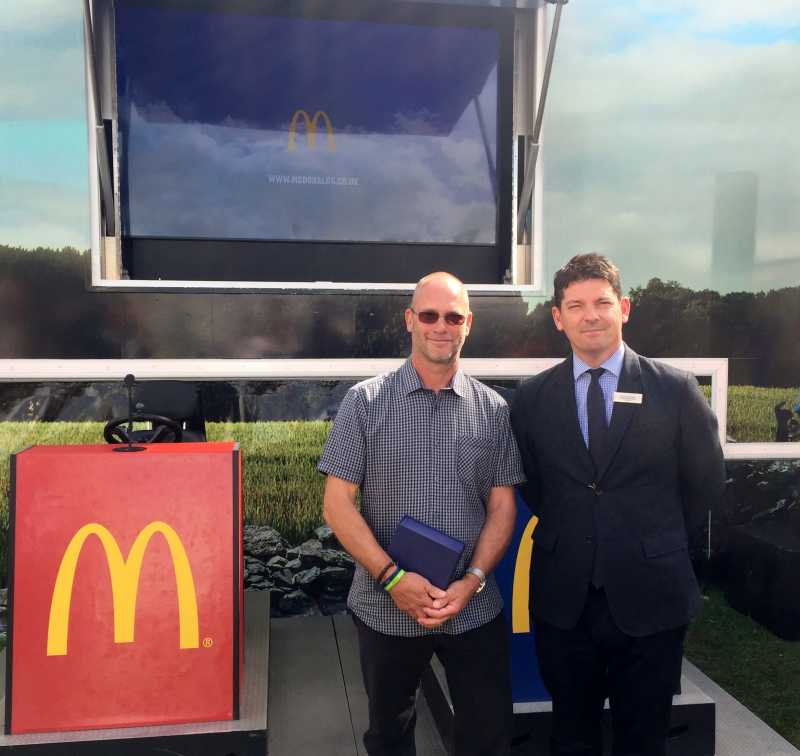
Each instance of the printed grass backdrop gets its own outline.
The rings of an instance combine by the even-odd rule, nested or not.
[[[245,423],[206,423],[209,440],[233,439],[240,443],[244,461],[245,520],[248,524],[271,524],[291,541],[303,540],[322,520],[321,513],[323,478],[315,470],[330,424],[323,421],[276,421]],[[103,443],[101,422],[70,423],[66,422],[0,422],[0,526],[5,529],[8,510],[9,454],[36,444],[76,444]],[[739,442],[774,441],[776,426],[774,406],[784,400],[791,406],[797,401],[798,389],[764,388],[731,385],[728,396],[728,436]]]
[[[775,406],[784,401],[790,410],[799,400],[797,388],[764,388],[748,386],[730,386],[728,390],[728,436],[739,442],[765,442],[774,441],[776,431]]]
[[[322,421],[285,422],[206,423],[209,440],[238,440],[243,455],[245,519],[249,524],[270,524],[291,541],[302,540],[321,520],[323,476],[315,471],[330,424]],[[70,423],[66,422],[1,422],[0,427],[0,523],[5,529],[8,513],[9,455],[33,445],[86,444],[103,443],[103,422]]]

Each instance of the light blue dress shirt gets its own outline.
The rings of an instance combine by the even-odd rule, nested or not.
[[[605,370],[599,379],[605,402],[606,418],[607,424],[610,424],[613,410],[613,396],[617,389],[624,358],[625,344],[621,343],[618,349],[601,365]],[[578,419],[584,441],[588,449],[588,429],[587,396],[591,378],[588,371],[592,368],[573,353],[573,369]]]

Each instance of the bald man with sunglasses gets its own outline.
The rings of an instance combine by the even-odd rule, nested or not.
[[[363,739],[369,756],[414,756],[415,696],[425,667],[435,652],[445,668],[455,713],[454,752],[456,756],[502,756],[510,752],[512,711],[508,642],[499,591],[492,573],[511,540],[515,519],[514,486],[524,480],[520,456],[510,426],[508,409],[503,398],[459,369],[459,354],[473,324],[465,285],[452,275],[439,272],[421,279],[405,312],[406,327],[411,336],[411,356],[398,370],[354,385],[343,400],[317,469],[327,475],[324,498],[325,519],[358,564],[348,600],[358,632],[362,672],[369,701],[369,727]],[[453,581],[443,590],[420,575],[399,569],[385,551],[400,521],[406,514],[466,544]],[[356,508],[356,495],[361,492],[361,509]]]

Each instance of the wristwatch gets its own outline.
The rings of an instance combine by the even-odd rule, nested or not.
[[[466,569],[465,574],[469,573],[473,575],[478,578],[479,582],[478,587],[475,592],[476,594],[481,592],[485,588],[486,584],[486,576],[484,572],[479,568],[471,566]]]

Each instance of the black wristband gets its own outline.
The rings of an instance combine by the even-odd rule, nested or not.
[[[392,559],[381,571],[377,577],[376,580],[379,584],[382,583],[384,578],[391,567],[395,565],[394,561]]]

